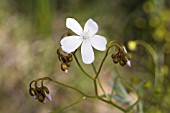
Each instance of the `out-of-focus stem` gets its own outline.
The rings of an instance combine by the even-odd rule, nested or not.
[[[139,40],[134,41],[138,44],[142,45],[150,54],[153,59],[153,60],[155,67],[155,87],[158,87],[163,81],[163,77],[160,72],[159,67],[158,61],[158,57],[155,51],[149,44],[145,42],[140,40]]]
[[[111,101],[108,101],[100,97],[98,99],[109,104],[110,104],[119,109],[125,113],[126,113],[132,109],[139,101],[141,99],[137,98],[139,99],[133,104],[127,108],[126,109],[120,106],[119,106]]]

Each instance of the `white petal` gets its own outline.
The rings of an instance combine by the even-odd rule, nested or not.
[[[91,64],[94,60],[94,54],[91,44],[88,40],[84,40],[86,41],[83,41],[81,48],[81,53],[83,62],[86,64]]]
[[[82,34],[83,30],[79,23],[74,19],[72,18],[67,18],[66,21],[66,27],[70,29],[77,34],[80,35]]]
[[[62,50],[65,52],[70,53],[76,50],[81,44],[83,40],[82,37],[76,36],[68,36],[64,38],[63,38],[60,42]]]
[[[101,51],[105,51],[106,50],[106,46],[107,42],[106,38],[102,37],[104,36],[97,35],[92,36],[94,37],[90,37],[90,39],[92,46],[96,49]]]
[[[91,19],[90,19],[85,23],[84,30],[85,32],[92,36],[92,35],[96,34],[98,30],[98,26],[96,22]]]

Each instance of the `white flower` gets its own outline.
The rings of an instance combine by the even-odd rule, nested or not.
[[[61,46],[62,50],[66,52],[66,53],[70,53],[74,51],[81,45],[81,51],[82,59],[85,64],[91,64],[94,60],[94,53],[93,48],[94,48],[100,51],[105,51],[106,49],[107,40],[102,36],[98,35],[94,35],[96,34],[98,30],[98,26],[96,22],[95,22],[91,19],[90,19],[85,23],[84,30],[82,28],[78,22],[75,19],[71,18],[67,18],[66,23],[66,27],[70,29],[79,36],[68,36],[62,39],[60,43],[61,43]]]

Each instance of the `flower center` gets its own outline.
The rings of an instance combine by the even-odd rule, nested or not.
[[[82,36],[83,38],[85,40],[89,38],[89,30],[85,32],[84,31]]]

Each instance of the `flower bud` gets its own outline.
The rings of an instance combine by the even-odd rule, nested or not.
[[[69,62],[71,62],[73,59],[71,54],[68,54],[68,58],[67,56]]]
[[[118,62],[120,62],[120,59],[118,58],[114,58],[113,61],[116,65]]]
[[[64,63],[61,64],[61,68],[63,71],[67,70],[68,66]]]
[[[37,99],[37,97],[36,92],[34,88],[30,88],[29,90],[29,94],[35,99]]]
[[[128,60],[130,60],[131,59],[129,55],[130,54],[125,54],[124,57]]]
[[[42,91],[41,87],[36,87],[35,89],[37,93],[41,93]]]
[[[30,88],[29,91],[30,95],[32,96],[36,95],[36,92],[34,88]]]
[[[43,86],[42,89],[43,91],[49,94],[49,91],[47,87]]]
[[[47,99],[51,101],[52,100],[51,96],[47,87],[43,86],[42,89],[42,95],[46,97]]]
[[[65,64],[68,66],[66,67],[70,67],[71,63],[69,62]]]
[[[45,104],[46,103],[45,98],[46,97],[41,94],[37,94],[39,95],[37,97],[40,102]]]
[[[127,54],[125,54],[124,57],[125,60],[124,60],[129,67],[131,67],[130,56]]]
[[[67,63],[68,62],[68,58],[66,56],[62,56],[61,59],[63,63]]]
[[[113,60],[117,55],[118,54],[112,54],[111,58],[112,56]]]
[[[57,51],[57,54],[60,55],[61,55],[61,51],[60,47]]]
[[[118,63],[122,66],[123,66],[127,63],[122,60]]]

